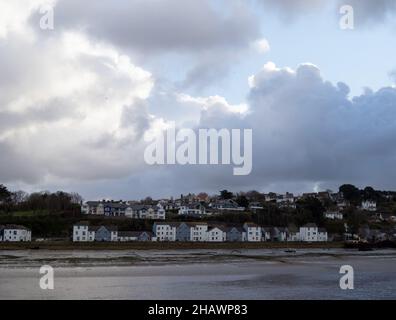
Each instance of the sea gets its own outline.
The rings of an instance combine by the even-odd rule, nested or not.
[[[396,250],[380,250],[365,252],[349,249],[297,249],[295,253],[282,249],[245,249],[243,250],[159,250],[105,251],[70,250],[66,251],[34,250],[19,251],[0,250],[0,299],[66,300],[71,299],[83,300],[87,299],[110,300],[234,300],[276,300],[280,299],[295,300],[341,300],[356,299],[363,300],[396,299]],[[349,288],[342,288],[339,282],[345,282],[345,274],[339,273],[343,266],[349,268]],[[53,289],[43,286],[43,277],[51,276],[49,269],[53,275]]]

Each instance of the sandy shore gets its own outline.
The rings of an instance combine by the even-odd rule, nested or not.
[[[36,250],[42,249],[43,250],[154,250],[195,249],[273,249],[292,248],[296,249],[309,248],[343,248],[343,242],[309,243],[304,243],[298,242],[294,243],[276,242],[267,242],[249,243],[245,242],[239,243],[235,242],[215,243],[202,243],[180,242],[136,242],[122,243],[118,242],[114,243],[105,243],[101,242],[97,243],[84,243],[62,242],[55,242],[8,243],[0,242],[0,250],[25,250],[29,249]]]
[[[287,255],[281,250],[258,250],[244,250],[232,258],[229,250],[207,251],[203,250],[143,251],[137,252],[99,251],[0,251],[0,299],[178,299],[311,299],[396,299],[396,252],[391,250],[383,250],[367,253],[338,249],[330,250],[326,253],[321,249],[302,250],[295,255]],[[54,267],[55,290],[41,290],[39,284],[40,277],[39,270],[40,263],[48,263]],[[346,291],[339,288],[340,270],[341,265],[352,265],[355,273],[355,289]],[[117,257],[136,257],[138,253],[142,263],[129,262],[125,265],[117,265]],[[88,261],[84,258],[98,259]]]

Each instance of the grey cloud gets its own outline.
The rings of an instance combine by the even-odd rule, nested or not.
[[[214,193],[222,188],[228,188],[236,191],[254,189],[264,190],[291,191],[311,190],[315,187],[334,188],[345,182],[354,183],[361,186],[370,185],[380,188],[395,188],[396,171],[392,170],[396,161],[396,88],[383,88],[375,92],[368,90],[360,96],[349,99],[349,87],[343,83],[333,84],[323,79],[318,68],[311,65],[300,65],[294,73],[287,69],[269,69],[258,72],[255,76],[255,86],[249,94],[250,113],[243,116],[229,112],[220,104],[202,112],[199,127],[222,128],[253,128],[253,170],[250,176],[233,176],[231,166],[165,166],[152,171],[151,176],[169,176],[177,183],[165,182],[158,178],[156,184],[160,190],[173,190],[173,195],[183,192],[197,192],[204,189]],[[149,186],[142,182],[141,190],[149,190]]]
[[[341,0],[334,0],[330,1],[324,0],[285,0],[281,1],[275,0],[256,0],[263,5],[264,10],[271,11],[275,10],[282,15],[284,21],[288,21],[302,15],[310,14],[315,11],[323,9],[327,7],[333,7],[335,15],[339,16],[339,9],[344,5],[351,5],[354,9],[355,24],[356,26],[374,23],[382,23],[396,13],[396,2],[393,0],[351,0],[347,1]]]
[[[222,14],[214,8],[209,0],[198,1],[192,0],[175,0],[171,1],[155,0],[142,0],[126,1],[120,0],[86,1],[82,7],[80,0],[60,0],[55,8],[57,28],[78,29],[84,30],[92,36],[109,41],[114,44],[149,54],[163,53],[163,50],[181,50],[198,51],[222,47],[227,48],[245,46],[258,35],[258,22],[239,0],[229,4],[230,14]]]

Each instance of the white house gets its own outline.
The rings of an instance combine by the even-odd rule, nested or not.
[[[190,238],[192,242],[203,242],[208,240],[208,225],[205,223],[193,223],[195,224],[191,224],[190,232],[191,234]]]
[[[261,227],[253,223],[245,223],[243,226],[244,229],[246,233],[246,241],[251,242],[259,242],[262,240],[262,236]]]
[[[169,223],[165,222],[155,222],[153,225],[153,232],[155,235],[157,239],[157,241],[168,241],[172,242],[177,240],[176,239],[177,228],[179,224],[170,222]]]
[[[187,205],[184,205],[179,208],[178,214],[181,215],[191,215],[196,216],[205,215],[205,207],[201,204],[191,204]]]
[[[261,227],[262,239],[263,242],[266,242],[271,240],[271,228],[269,227]]]
[[[273,241],[284,242],[288,240],[288,229],[284,227],[273,227],[272,230],[271,237]]]
[[[344,218],[342,213],[337,211],[328,211],[324,213],[325,218],[331,220],[343,220],[343,218]]]
[[[301,239],[300,234],[298,231],[297,231],[289,231],[288,235],[287,236],[287,241],[294,242],[302,241],[299,239]]]
[[[208,233],[207,241],[210,242],[225,242],[226,240],[226,231],[227,231],[225,227],[216,225],[217,226],[211,226],[208,231],[207,233]]]
[[[95,241],[95,228],[90,227],[88,223],[86,222],[80,222],[80,223],[73,226],[73,242],[91,242]]]
[[[327,231],[324,229],[319,229],[316,224],[312,223],[310,223],[300,227],[299,233],[300,237],[300,241],[306,242],[310,242],[327,241]]]
[[[249,205],[249,209],[253,211],[258,210],[262,210],[264,209],[263,205],[259,202],[251,202]]]
[[[31,240],[31,230],[23,226],[19,225],[6,225],[4,226],[0,226],[0,241],[9,242],[30,242]]]
[[[319,228],[318,231],[318,242],[327,242],[328,240],[328,234],[326,230],[327,229],[321,228]]]
[[[224,211],[245,211],[245,209],[244,207],[240,207],[234,200],[230,199],[226,200],[220,200],[216,202],[210,204],[210,207],[215,210]]]
[[[362,200],[361,207],[364,210],[372,211],[376,211],[377,207],[377,205],[375,201],[367,200],[363,201]]]
[[[146,219],[161,220],[165,220],[166,214],[165,209],[161,203],[159,203],[155,206],[149,205],[145,205],[130,203],[122,201],[88,201],[81,206],[81,212],[84,214],[113,216],[120,217],[118,216],[136,219]]]

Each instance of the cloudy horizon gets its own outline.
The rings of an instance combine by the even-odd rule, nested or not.
[[[59,190],[79,192],[85,199],[138,199],[146,196],[167,197],[200,192],[216,193],[220,190],[245,191],[253,190],[298,193],[337,188],[345,182],[362,187],[369,186],[384,190],[396,190],[396,151],[393,147],[396,143],[396,2],[391,0],[369,1],[347,1],[354,10],[354,29],[340,29],[342,1],[302,0],[288,1],[260,0],[109,0],[80,2],[76,0],[0,0],[0,182],[13,190],[22,189],[26,191]],[[231,166],[170,165],[148,166],[144,160],[146,138],[165,129],[172,122],[179,128],[253,129],[253,170],[249,176],[233,176]],[[54,29],[43,29],[39,24],[46,12],[45,8],[54,8]]]

